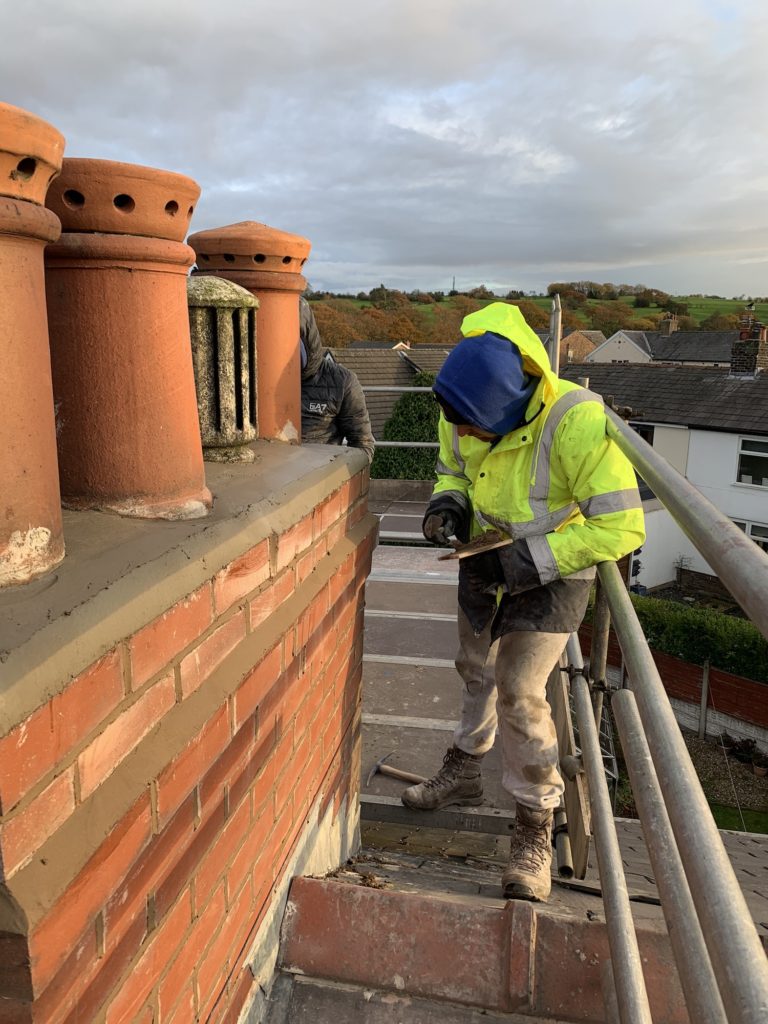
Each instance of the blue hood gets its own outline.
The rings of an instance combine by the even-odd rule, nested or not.
[[[455,346],[446,359],[434,383],[433,390],[457,412],[464,422],[496,435],[504,435],[519,425],[525,417],[526,408],[539,380],[525,373],[519,348],[508,339],[491,331],[465,338]]]

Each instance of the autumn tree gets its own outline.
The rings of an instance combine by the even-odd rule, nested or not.
[[[485,299],[494,299],[496,298],[495,294],[484,285],[480,285],[472,289],[467,293],[469,297],[482,300]]]
[[[448,302],[436,306],[434,317],[429,332],[429,340],[431,344],[446,345],[453,345],[461,339],[461,323],[466,316],[480,308],[480,303],[465,296],[457,295]]]
[[[740,319],[737,314],[714,313],[701,321],[699,328],[704,331],[725,331],[738,329]]]
[[[665,311],[678,316],[687,316],[689,311],[689,307],[687,303],[669,298],[668,296],[664,303],[660,303]]]
[[[688,315],[678,316],[677,331],[694,331],[698,329],[699,325],[694,317]]]
[[[570,309],[577,309],[583,307],[587,301],[587,297],[579,290],[572,288],[568,288],[559,293],[563,308]]]
[[[408,344],[418,344],[424,341],[424,333],[420,324],[416,323],[412,317],[404,313],[400,313],[390,318],[387,334],[388,341],[394,344],[401,342]]]
[[[581,330],[585,329],[585,323],[577,314],[570,310],[566,309],[562,311],[561,320],[561,326],[563,331],[569,330]],[[542,328],[536,328],[537,331]]]
[[[523,300],[511,302],[520,309],[529,327],[536,331],[545,331],[549,329],[549,314],[534,302],[530,300]]]
[[[658,327],[658,322],[656,319],[649,317],[641,317],[632,320],[628,326],[630,330],[647,331],[656,331]]]
[[[633,310],[624,302],[596,303],[588,310],[593,329],[600,330],[608,337],[622,329],[632,329],[631,325]]]
[[[312,307],[324,346],[338,348],[348,346],[356,337],[356,333],[348,317],[328,302],[315,302]]]
[[[380,286],[371,290],[370,295],[370,300],[376,308],[387,310],[392,310],[400,308],[406,308],[409,304],[409,299],[402,291],[386,288],[382,283]]]

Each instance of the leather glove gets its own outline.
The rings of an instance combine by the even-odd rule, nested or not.
[[[461,564],[466,581],[473,590],[483,592],[505,582],[505,577],[500,558],[496,549],[461,559]]]
[[[456,534],[457,518],[450,512],[446,510],[427,515],[423,523],[422,532],[426,539],[439,546],[451,546],[448,539]]]

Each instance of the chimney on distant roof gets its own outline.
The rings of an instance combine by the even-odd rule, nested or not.
[[[741,316],[739,328],[739,337],[732,345],[730,368],[731,374],[746,375],[754,375],[762,371],[768,370],[768,327],[757,320],[751,310],[746,310]]]
[[[669,336],[679,329],[678,319],[676,315],[669,313],[658,323],[658,330],[660,335]]]

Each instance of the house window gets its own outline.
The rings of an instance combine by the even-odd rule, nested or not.
[[[654,433],[655,427],[651,424],[640,424],[630,423],[630,425],[640,437],[652,446],[654,439]]]
[[[738,482],[758,486],[768,487],[768,441],[754,438],[740,438],[737,479]]]
[[[735,525],[749,536],[761,548],[768,553],[768,525],[754,523],[741,521],[734,521]]]

